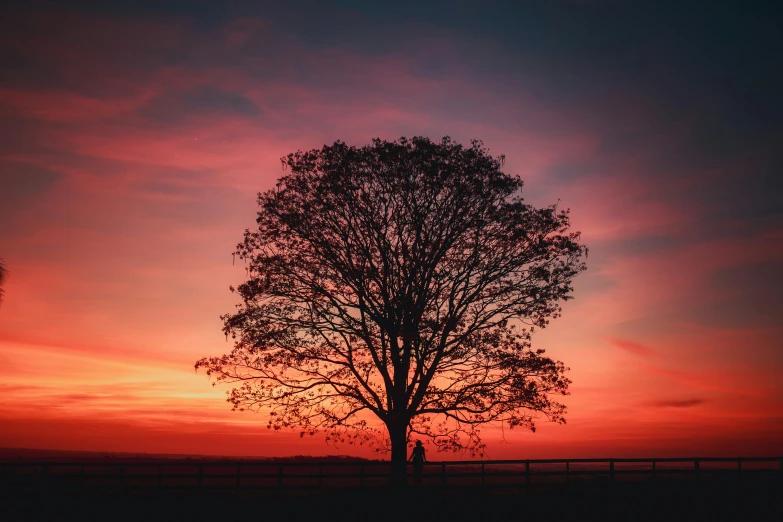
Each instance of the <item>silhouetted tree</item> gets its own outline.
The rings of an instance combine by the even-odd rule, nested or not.
[[[391,450],[393,479],[404,482],[407,442],[413,433],[428,439],[440,450],[469,450],[474,454],[483,452],[478,426],[493,422],[533,429],[537,412],[552,421],[564,422],[565,407],[549,397],[569,393],[565,366],[530,348],[531,332],[560,314],[559,302],[569,298],[573,278],[585,268],[579,233],[570,232],[568,211],[530,206],[521,199],[522,180],[499,171],[504,157],[492,157],[478,140],[466,148],[446,137],[440,143],[418,137],[390,142],[378,140],[360,149],[342,143],[288,155],[281,161],[290,170],[273,189],[258,195],[258,229],[246,232],[235,253],[247,263],[248,280],[234,290],[243,298],[235,313],[223,316],[224,332],[236,339],[234,349],[226,355],[201,359],[194,365],[220,381],[237,384],[227,398],[235,409],[266,410],[269,428],[299,427],[303,436],[324,429],[329,440],[376,444]],[[373,427],[373,415],[381,420],[387,431]]]
[[[4,289],[3,287],[6,281],[8,276],[8,272],[5,266],[4,261],[1,257],[0,259],[0,303],[1,305],[4,297]]]

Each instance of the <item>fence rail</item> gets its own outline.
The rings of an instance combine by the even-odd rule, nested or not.
[[[302,462],[177,460],[169,461],[42,461],[20,460],[16,461],[0,461],[0,480],[7,482],[30,482],[61,487],[115,487],[139,489],[203,489],[216,490],[311,489],[333,487],[388,485],[391,464],[387,461],[341,462]],[[583,479],[628,480],[673,477],[701,480],[730,477],[740,480],[750,477],[774,477],[783,480],[783,457],[751,457],[747,458],[563,459],[498,460],[488,461],[445,461],[424,463],[422,476],[413,480],[415,484],[439,486],[479,485],[486,487],[530,488],[537,485]]]

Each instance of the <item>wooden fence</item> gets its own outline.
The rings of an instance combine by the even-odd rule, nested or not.
[[[390,465],[388,461],[341,462],[283,462],[240,460],[102,461],[66,461],[54,462],[22,460],[0,462],[0,479],[5,483],[27,483],[45,487],[118,487],[124,489],[234,490],[307,489],[384,486],[389,484]],[[408,482],[415,485],[446,487],[475,486],[524,489],[553,483],[591,480],[597,483],[621,480],[649,480],[663,478],[678,478],[688,480],[724,479],[743,480],[752,478],[783,479],[783,457],[747,458],[568,459],[536,460],[450,461],[424,463],[422,477],[414,477],[410,466]]]

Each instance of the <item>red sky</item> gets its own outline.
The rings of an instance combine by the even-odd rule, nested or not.
[[[235,455],[368,454],[363,448],[327,446],[322,439],[266,431],[263,414],[231,412],[223,389],[192,369],[197,358],[229,351],[218,317],[236,304],[227,286],[241,282],[244,270],[232,264],[232,250],[255,218],[255,193],[270,188],[281,174],[280,156],[340,140],[360,146],[372,139],[419,135],[483,140],[493,153],[506,155],[505,171],[523,176],[528,200],[537,206],[562,201],[590,249],[587,272],[579,277],[562,316],[534,338],[534,344],[571,367],[572,392],[566,426],[540,425],[537,433],[485,431],[491,458],[783,454],[782,326],[783,208],[772,141],[783,136],[769,112],[756,107],[768,92],[739,92],[743,80],[717,73],[742,65],[760,75],[761,65],[727,54],[707,24],[696,37],[674,25],[667,40],[654,31],[672,22],[633,12],[625,13],[645,34],[620,24],[605,27],[606,43],[582,27],[593,16],[606,25],[602,12],[572,13],[560,20],[546,10],[510,14],[496,26],[487,15],[385,12],[346,7],[300,20],[290,11],[191,12],[171,6],[161,10],[43,11],[14,13],[0,32],[0,221],[0,253],[10,272],[0,316],[0,447],[11,447]],[[747,29],[766,36],[761,16],[744,19]]]

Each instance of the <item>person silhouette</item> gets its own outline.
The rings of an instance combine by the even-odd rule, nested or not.
[[[418,482],[422,481],[421,480],[423,468],[423,463],[426,462],[425,450],[420,440],[417,440],[415,446],[409,459],[409,463],[412,460],[414,469],[414,474],[417,481]]]

